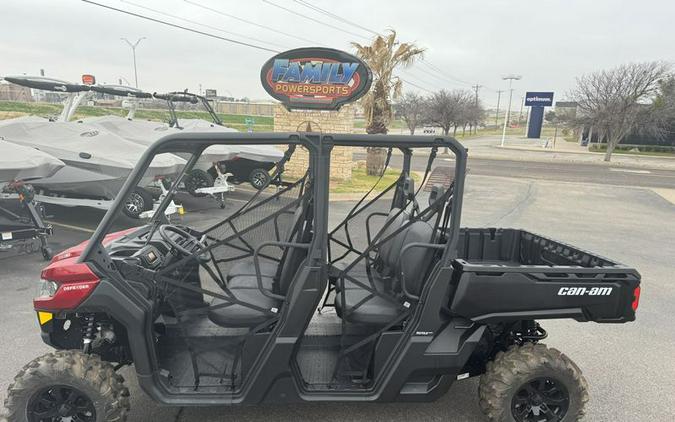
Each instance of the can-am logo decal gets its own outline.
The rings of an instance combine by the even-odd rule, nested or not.
[[[591,288],[581,287],[561,287],[558,292],[558,296],[607,296],[611,295],[613,288],[611,287],[595,287]]]
[[[305,109],[318,109],[333,110],[338,109],[344,104],[355,101],[367,92],[372,82],[372,75],[365,63],[353,55],[337,50],[325,48],[302,48],[281,53],[269,59],[261,69],[261,81],[265,89],[271,96],[280,101],[288,108]]]

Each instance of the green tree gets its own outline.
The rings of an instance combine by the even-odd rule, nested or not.
[[[371,89],[361,100],[366,119],[366,131],[370,134],[386,134],[392,114],[392,101],[401,95],[402,87],[402,82],[400,78],[394,75],[395,69],[408,67],[414,63],[417,59],[421,59],[425,50],[412,43],[402,43],[397,40],[397,33],[391,29],[387,34],[376,36],[370,45],[364,45],[357,43],[352,43],[358,55],[369,67],[373,74],[373,85]],[[383,148],[368,148],[367,161],[367,171],[369,175],[379,175],[383,171],[384,165],[385,152]]]

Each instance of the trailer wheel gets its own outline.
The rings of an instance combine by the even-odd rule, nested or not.
[[[498,353],[493,361],[488,362],[486,372],[482,375],[479,385],[479,402],[482,410],[492,422],[527,422],[562,421],[567,422],[580,420],[584,414],[584,408],[589,399],[586,382],[579,368],[564,354],[543,344],[528,343],[522,346],[513,346],[508,351]]]
[[[268,172],[261,168],[254,168],[249,175],[249,181],[255,189],[260,190],[266,186],[269,182],[270,176]]]
[[[42,255],[45,261],[50,261],[53,256],[53,252],[51,248],[47,247],[42,247],[44,248],[41,248]]]
[[[199,169],[193,169],[187,176],[184,181],[185,188],[189,194],[195,197],[202,197],[206,195],[206,194],[196,192],[197,189],[205,187],[212,187],[214,183],[214,178],[207,172],[203,170]]]
[[[20,422],[50,420],[67,420],[93,422],[114,421],[125,422],[130,407],[129,392],[124,383],[124,379],[115,372],[112,365],[102,361],[98,356],[84,354],[78,351],[56,351],[37,358],[24,366],[8,389],[8,394],[4,403],[8,420]]]
[[[153,204],[153,196],[146,190],[137,186],[129,196],[124,205],[123,212],[129,217],[137,220],[144,211],[152,210]]]

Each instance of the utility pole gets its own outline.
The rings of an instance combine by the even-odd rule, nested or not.
[[[475,105],[478,106],[478,94],[479,90],[482,86],[483,85],[476,84],[471,87],[474,88],[475,92]]]
[[[135,79],[135,87],[138,88],[137,66],[136,63],[136,48],[143,39],[146,39],[146,37],[140,37],[135,43],[131,43],[127,38],[119,38],[122,40],[126,42],[132,50],[133,54],[134,75]]]
[[[512,100],[512,96],[513,92],[512,85],[513,80],[519,80],[523,77],[520,75],[510,74],[503,77],[502,80],[509,80],[509,101],[507,110],[503,127],[503,130],[501,142],[501,146],[504,146],[506,133],[506,129],[508,122],[511,108]]]
[[[498,90],[497,92],[498,94],[497,109],[495,119],[495,126],[498,126],[498,118],[500,103],[501,93],[505,91],[501,90]]]

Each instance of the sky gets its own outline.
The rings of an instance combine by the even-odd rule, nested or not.
[[[95,0],[99,3],[163,20],[212,34],[279,51],[300,47],[325,46],[353,52],[350,42],[367,43],[376,34],[392,28],[396,30],[402,42],[413,42],[426,49],[424,61],[400,72],[406,90],[426,95],[441,89],[472,89],[472,85],[482,85],[478,93],[486,106],[495,107],[498,91],[509,88],[503,75],[518,74],[523,78],[514,82],[514,106],[527,91],[554,91],[556,100],[564,100],[579,75],[628,62],[658,60],[675,61],[675,2],[664,0],[621,1],[617,0],[443,0],[343,0],[339,2],[323,0]],[[275,52],[244,46],[166,26],[76,0],[3,0],[0,4],[0,76],[23,74],[36,75],[44,68],[46,76],[78,82],[83,73],[95,74],[99,83],[134,82],[132,50],[120,37],[132,40],[145,37],[136,49],[139,88],[152,92],[215,88],[220,95],[269,100],[259,81],[260,68]],[[320,12],[312,7],[332,13],[336,18]]]

